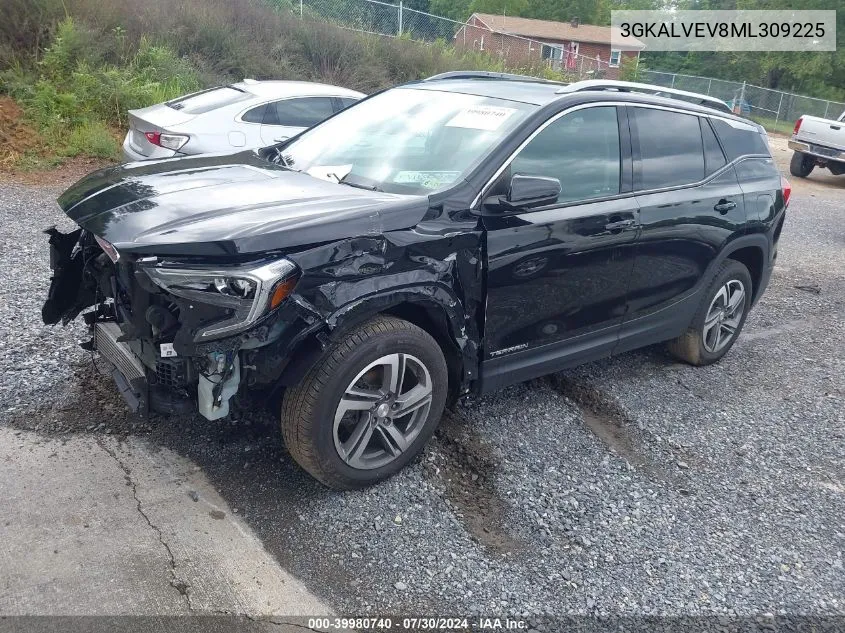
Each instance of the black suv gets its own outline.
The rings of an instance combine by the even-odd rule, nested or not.
[[[433,432],[447,403],[467,393],[482,393],[595,359],[667,340],[673,354],[697,366],[718,361],[734,344],[750,309],[769,283],[789,194],[769,152],[765,133],[757,124],[671,95],[657,96],[601,82],[561,85],[523,77],[477,73],[452,73],[377,93],[285,143],[257,151],[133,163],[92,173],[62,194],[58,204],[81,227],[68,235],[49,229],[53,280],[43,314],[45,323],[69,322],[82,312],[93,331],[92,346],[111,362],[120,391],[136,411],[199,412],[211,421],[259,401],[281,401],[281,424],[286,445],[297,462],[326,485],[341,488],[362,487],[393,474],[417,455]]]

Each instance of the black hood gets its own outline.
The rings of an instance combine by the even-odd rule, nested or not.
[[[79,226],[113,244],[119,251],[167,255],[213,255],[258,253],[412,227],[422,219],[428,207],[428,198],[375,192],[328,182],[267,162],[253,151],[230,155],[215,155],[135,163],[94,172],[72,186],[59,197],[59,205]]]

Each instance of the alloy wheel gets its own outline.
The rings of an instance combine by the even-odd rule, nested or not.
[[[743,316],[745,308],[745,288],[742,282],[735,278],[726,282],[717,292],[710,305],[704,322],[702,339],[705,350],[711,353],[718,353],[732,341],[736,334]]]
[[[395,353],[381,357],[365,367],[347,387],[337,407],[334,422],[334,444],[340,458],[352,468],[368,470],[381,467],[393,461],[409,448],[421,431],[428,417],[432,401],[432,380],[428,369],[418,358],[409,354]]]

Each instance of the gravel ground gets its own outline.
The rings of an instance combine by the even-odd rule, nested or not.
[[[716,614],[845,614],[845,360],[845,219],[842,190],[795,192],[781,243],[779,264],[768,292],[750,316],[740,341],[720,365],[698,369],[674,362],[658,346],[593,364],[460,405],[450,412],[423,458],[387,483],[359,493],[335,493],[315,483],[289,460],[273,417],[261,412],[235,422],[210,423],[198,417],[142,420],[127,414],[109,379],[99,375],[90,357],[75,346],[86,334],[80,326],[50,329],[40,325],[39,310],[47,285],[46,239],[37,230],[63,219],[53,203],[55,189],[0,184],[0,355],[0,424],[34,430],[46,436],[96,435],[140,436],[153,445],[170,448],[195,461],[280,562],[343,613],[712,615]]]

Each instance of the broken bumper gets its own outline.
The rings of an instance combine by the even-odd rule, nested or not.
[[[112,367],[111,375],[115,382],[121,395],[133,412],[145,415],[149,409],[149,386],[146,376],[145,368],[133,353],[127,344],[119,340],[122,333],[118,325],[113,322],[97,322],[94,327],[94,332],[93,344],[95,349]]]

